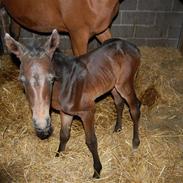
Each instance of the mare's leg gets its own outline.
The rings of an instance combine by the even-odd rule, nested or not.
[[[1,33],[0,31],[1,41],[1,45],[2,43],[1,48],[1,53],[6,52],[7,52],[7,49],[5,45],[4,39],[5,33],[9,33],[8,23],[7,14],[6,10],[1,6],[0,9],[0,15],[2,26]]]
[[[0,54],[1,56],[4,52],[3,43],[1,36],[0,37]],[[1,67],[1,60],[0,62],[0,69]]]
[[[87,53],[88,42],[89,38],[89,32],[87,31],[78,31],[80,30],[74,32],[70,32],[70,35],[72,47],[74,55],[77,56]]]
[[[124,107],[125,100],[124,100],[116,90],[117,89],[113,89],[111,93],[112,93],[114,100],[115,105],[117,114],[117,118],[115,126],[114,131],[115,132],[121,131],[122,127],[122,114]]]
[[[92,111],[86,111],[81,117],[81,118],[83,122],[84,129],[85,131],[86,143],[91,153],[92,153],[93,159],[94,172],[93,177],[95,178],[99,178],[100,176],[100,172],[102,168],[102,166],[99,157],[97,147],[97,139],[95,134],[94,123],[94,112]]]
[[[108,39],[110,39],[112,36],[110,31],[109,28],[100,34],[96,35],[97,39],[102,43]]]
[[[61,118],[61,122],[60,137],[60,142],[57,154],[55,155],[58,156],[59,156],[59,152],[62,151],[66,150],[65,149],[66,144],[68,141],[70,137],[71,123],[72,125],[73,116],[71,116],[62,112],[60,112]]]
[[[17,40],[19,39],[21,29],[20,25],[15,22],[15,21],[11,19],[10,30],[10,35],[13,36],[14,39]]]
[[[130,84],[133,82],[127,81],[123,84],[120,86],[122,87],[116,88],[117,90],[126,101],[129,107],[129,109],[133,123],[133,141],[132,139],[133,148],[135,149],[139,146],[140,142],[139,135],[139,130],[138,130],[140,114],[140,106],[141,104],[139,100],[137,99],[134,88],[133,89],[133,84]]]
[[[6,10],[2,7],[0,7],[0,14],[2,25],[2,29],[3,37],[7,31],[8,34],[9,33],[8,24],[7,14]]]

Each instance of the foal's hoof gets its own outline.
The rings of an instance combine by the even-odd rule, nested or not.
[[[99,173],[95,171],[93,175],[93,178],[98,179],[100,178],[100,174]]]
[[[138,139],[133,139],[132,143],[133,147],[133,150],[136,150],[140,144],[140,140]]]
[[[93,178],[99,179],[100,177],[100,173],[102,169],[102,166],[100,162],[98,162],[95,166],[94,171]]]
[[[116,127],[116,125],[113,131],[114,132],[120,132],[122,129],[122,127]]]
[[[56,157],[60,157],[58,156],[60,155],[58,151],[55,156]]]

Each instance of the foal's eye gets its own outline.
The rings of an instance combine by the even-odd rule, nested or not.
[[[23,84],[26,80],[25,76],[21,75],[23,76],[19,76],[18,80],[19,79]]]
[[[53,83],[54,79],[54,77],[51,73],[49,76],[48,74],[48,81],[51,83]]]

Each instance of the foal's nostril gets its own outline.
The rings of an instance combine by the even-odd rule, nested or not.
[[[50,118],[47,118],[46,121],[46,128],[52,127],[51,126],[51,122]]]
[[[50,126],[49,128],[43,129],[36,129],[36,133],[39,138],[43,140],[47,138],[52,134],[53,130],[54,129]]]
[[[46,122],[45,120],[46,123],[45,128],[41,128],[39,127],[39,123],[37,123],[37,122],[34,118],[33,121],[33,125],[35,129],[37,135],[41,140],[42,138],[42,140],[47,138],[52,134],[53,130],[52,125],[51,127],[51,122],[50,118],[46,118]]]

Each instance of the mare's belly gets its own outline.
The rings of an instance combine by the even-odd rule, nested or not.
[[[52,32],[53,29],[56,29],[60,31],[66,31],[61,15],[59,9],[57,5],[59,1],[52,0],[54,1],[46,0],[38,0],[40,1],[34,0],[15,0],[11,1],[7,0],[3,0],[3,4],[8,12],[14,20],[26,28],[39,32]]]

